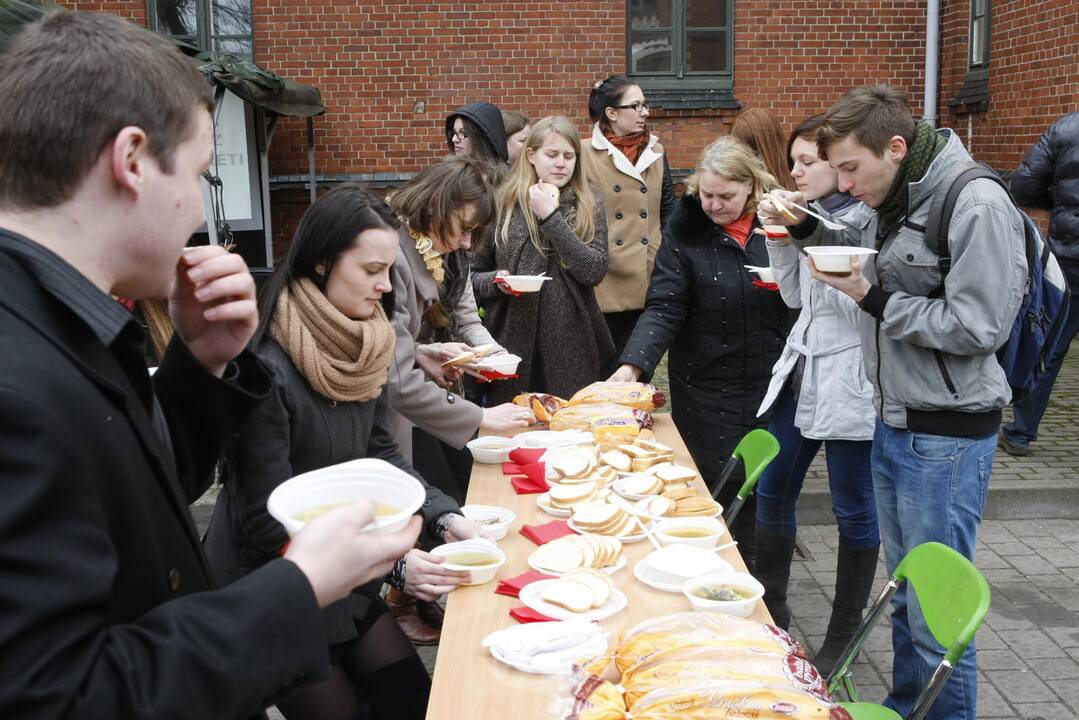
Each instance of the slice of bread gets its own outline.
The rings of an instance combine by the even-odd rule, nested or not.
[[[590,568],[571,571],[563,576],[563,580],[578,582],[589,587],[595,595],[592,607],[597,608],[606,604],[613,588],[613,584],[606,574]]]
[[[692,469],[684,466],[671,465],[657,469],[656,475],[665,482],[680,482],[691,483],[698,477],[697,473]]]
[[[556,574],[560,574],[582,566],[583,557],[578,546],[572,542],[563,542],[566,538],[560,538],[539,547],[531,554],[530,561],[538,567]]]
[[[661,495],[650,499],[647,503],[648,513],[654,516],[663,516],[668,515],[675,506],[675,501]]]
[[[666,456],[655,456],[644,458],[634,458],[631,462],[631,470],[634,472],[642,472],[653,466],[670,462],[674,455]]]
[[[673,463],[669,461],[661,461],[661,462],[648,468],[645,472],[652,475],[657,475],[664,468],[669,467],[673,465]]]
[[[635,445],[627,444],[618,445],[618,450],[631,458],[642,459],[656,456],[656,453],[650,450]]]
[[[673,455],[673,448],[653,440],[642,437],[635,438],[635,445],[652,451],[658,455]]]
[[[576,508],[573,516],[574,524],[586,530],[596,527],[603,527],[623,513],[622,509],[614,505],[608,504],[592,504]]]
[[[664,487],[663,482],[656,477],[643,474],[627,476],[623,481],[621,487],[623,492],[634,495],[652,495],[659,494]]]
[[[575,544],[581,553],[582,558],[581,567],[593,567],[595,562],[595,547],[581,536],[577,535],[566,536],[571,541]]]
[[[595,600],[595,594],[591,587],[579,582],[567,580],[558,580],[545,587],[541,593],[541,599],[546,602],[576,613],[586,612],[592,608]]]
[[[602,454],[600,458],[602,462],[618,471],[623,472],[629,471],[631,464],[631,458],[626,454],[618,450],[613,450]]]
[[[549,494],[551,500],[551,504],[557,507],[569,507],[574,504],[584,502],[593,495],[597,488],[596,483],[575,483],[573,484],[555,484],[550,487]]]
[[[550,467],[562,477],[573,478],[584,476],[591,470],[591,464],[587,457],[574,453],[572,454],[568,453],[557,456],[550,464]]]

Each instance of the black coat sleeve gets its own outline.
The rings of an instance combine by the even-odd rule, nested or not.
[[[1053,137],[1055,126],[1048,129],[1029,150],[1010,180],[1010,189],[1018,205],[1030,208],[1051,209],[1052,199],[1050,191],[1053,181],[1055,166],[1055,142]]]
[[[680,242],[668,233],[664,233],[664,239],[657,254],[653,272],[646,297],[645,308],[619,360],[620,364],[629,364],[641,368],[643,372],[642,379],[650,378],[660,360],[680,331],[689,312],[692,300],[693,268],[687,264]]]
[[[246,350],[229,365],[226,375],[230,380],[219,379],[205,370],[192,355],[183,341],[174,336],[153,379],[155,391],[169,426],[179,480],[189,503],[193,503],[209,486],[212,481],[214,467],[231,432],[242,425],[263,399],[269,395],[272,384],[271,375],[254,354]]]
[[[665,153],[663,157],[663,171],[661,193],[660,218],[661,228],[665,228],[668,220],[673,212],[676,201],[673,182],[668,160],[668,155]]]
[[[0,440],[0,486],[5,489],[0,511],[0,653],[0,717],[27,720],[59,718],[233,718],[253,715],[267,704],[267,699],[300,677],[321,675],[328,667],[327,646],[312,587],[291,561],[278,560],[225,589],[179,596],[156,606],[132,622],[117,624],[112,617],[125,598],[114,597],[113,582],[121,569],[114,539],[103,516],[104,500],[95,488],[105,486],[94,474],[111,472],[91,460],[96,456],[64,415],[15,388],[0,388]]]

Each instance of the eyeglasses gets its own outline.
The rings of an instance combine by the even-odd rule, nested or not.
[[[628,104],[613,106],[613,109],[632,109],[638,113],[640,113],[649,109],[648,103],[643,101],[635,101],[635,102]]]
[[[455,130],[448,133],[448,137],[451,141],[458,140],[465,140],[469,138],[465,130],[461,129],[462,130]]]

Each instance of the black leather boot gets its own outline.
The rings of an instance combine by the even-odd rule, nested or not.
[[[765,530],[759,524],[756,528],[756,557],[754,575],[765,588],[764,602],[773,620],[773,624],[785,630],[789,628],[791,614],[787,602],[788,586],[795,541],[794,537]]]
[[[880,546],[870,549],[855,549],[846,547],[841,539],[838,550],[835,590],[832,612],[825,639],[819,651],[812,661],[822,676],[827,677],[836,666],[862,620],[862,615],[873,587],[874,577]]]

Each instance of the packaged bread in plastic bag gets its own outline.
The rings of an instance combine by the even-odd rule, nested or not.
[[[626,717],[637,720],[852,720],[851,715],[837,704],[794,689],[752,682],[716,680],[695,684],[658,689],[644,695],[631,706]]]
[[[539,422],[549,422],[553,413],[567,406],[567,401],[557,396],[541,393],[522,393],[514,397],[513,403],[531,410]]]
[[[626,706],[620,689],[611,682],[598,675],[587,673],[579,673],[571,694],[571,704],[566,713],[559,713],[560,716],[570,720],[623,720],[626,716]]]
[[[626,631],[615,653],[616,668],[621,675],[630,668],[660,652],[678,647],[698,645],[743,649],[761,654],[805,656],[804,649],[792,636],[775,626],[721,614],[686,612],[649,619]]]
[[[825,680],[809,661],[798,655],[764,654],[741,648],[693,645],[673,648],[656,654],[628,669],[622,676],[621,682],[626,704],[631,706],[644,695],[657,689],[722,680],[741,682],[754,682],[777,687],[785,687],[812,695],[826,702],[830,700]]]
[[[572,405],[558,410],[551,415],[550,430],[579,430],[591,432],[599,428],[616,426],[625,428],[625,434],[634,436],[643,428],[650,428],[654,426],[654,420],[651,413],[621,405],[609,403],[602,404]]]
[[[613,403],[645,411],[651,411],[665,404],[666,398],[654,385],[637,382],[622,382],[600,381],[591,384],[580,390],[571,397],[569,401],[570,406],[588,404]]]

